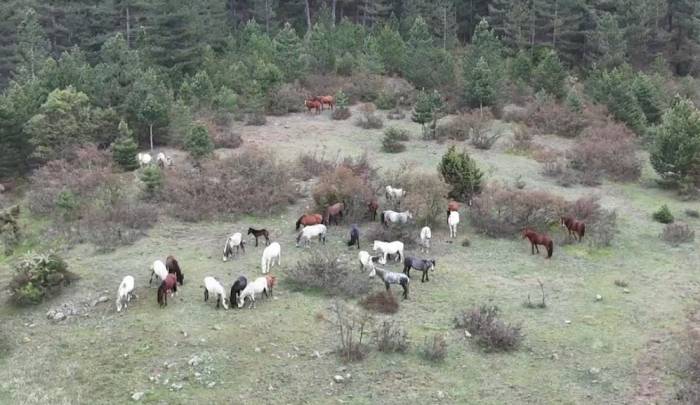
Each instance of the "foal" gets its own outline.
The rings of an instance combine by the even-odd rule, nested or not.
[[[586,227],[584,222],[577,220],[572,217],[568,217],[562,216],[561,219],[561,226],[567,229],[570,237],[573,234],[575,240],[578,236],[578,241],[581,242],[583,237],[585,233],[585,229]]]
[[[546,257],[551,259],[553,252],[553,242],[551,238],[544,234],[539,234],[532,230],[525,227],[522,232],[522,237],[526,238],[530,241],[531,245],[532,254],[534,255],[536,250],[539,255],[539,250],[537,245],[542,245],[546,247],[548,256]]]
[[[117,298],[116,303],[117,312],[120,312],[122,308],[127,309],[128,303],[132,298],[134,287],[134,278],[130,275],[124,277],[118,289],[118,294]]]
[[[247,234],[250,235],[252,234],[255,238],[255,247],[258,247],[258,238],[262,236],[263,237],[265,238],[265,244],[268,245],[270,244],[269,233],[266,229],[255,229],[251,227],[249,227]]]

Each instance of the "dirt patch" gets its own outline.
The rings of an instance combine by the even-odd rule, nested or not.
[[[652,404],[663,403],[664,396],[664,388],[662,382],[663,375],[668,372],[665,367],[667,363],[664,358],[664,347],[663,343],[668,340],[670,334],[659,334],[648,341],[640,360],[639,359],[636,387],[634,394],[630,403],[635,404]]]

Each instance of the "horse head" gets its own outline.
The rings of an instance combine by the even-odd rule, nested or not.
[[[431,264],[430,269],[431,271],[435,271],[436,265],[436,261],[435,259],[431,259],[427,261]]]
[[[247,232],[247,236],[248,235],[254,234],[255,230],[252,228],[250,226]]]

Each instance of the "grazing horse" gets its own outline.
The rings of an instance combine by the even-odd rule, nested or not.
[[[175,274],[169,273],[162,282],[157,291],[157,300],[158,304],[162,307],[167,306],[167,294],[169,293],[172,295],[177,292],[177,280]]]
[[[184,283],[184,276],[176,259],[172,256],[167,256],[165,265],[168,273],[172,273],[176,274],[178,284],[182,286]]]
[[[358,253],[358,257],[360,264],[360,270],[364,270],[373,267],[373,259],[367,251],[361,251]]]
[[[323,223],[326,225],[331,225],[331,221],[335,222],[336,226],[339,224],[338,217],[343,218],[344,208],[345,210],[345,204],[341,202],[333,204],[327,207],[324,214],[324,219]]]
[[[561,217],[561,226],[567,229],[570,237],[573,233],[575,240],[577,236],[580,243],[584,236],[586,227],[584,222],[575,219],[571,217]]]
[[[299,230],[300,226],[306,226],[319,224],[323,223],[323,215],[316,213],[314,214],[304,214],[297,220],[295,230]]]
[[[359,229],[356,224],[352,224],[351,227],[350,235],[350,239],[347,243],[348,247],[355,245],[357,246],[357,249],[360,249],[360,233]]]
[[[412,268],[422,272],[421,282],[429,281],[429,277],[428,273],[435,270],[436,260],[432,259],[420,259],[414,258],[409,256],[404,259],[404,266],[403,273],[406,274],[410,279],[410,271]]]
[[[255,280],[247,285],[241,292],[239,296],[237,304],[238,308],[242,308],[244,304],[246,298],[250,298],[250,309],[254,308],[255,304],[255,295],[258,294],[268,295],[268,282],[267,277],[260,277]]]
[[[270,242],[269,237],[269,232],[265,229],[255,229],[251,227],[249,227],[247,234],[250,235],[252,234],[255,238],[255,247],[258,247],[258,238],[261,236],[265,237],[266,245],[269,245]]]
[[[322,224],[317,224],[315,225],[311,225],[304,228],[302,230],[297,236],[296,241],[296,246],[298,247],[301,239],[304,238],[304,247],[308,246],[311,238],[318,236],[320,242],[322,242],[325,246],[326,239],[327,227]]]
[[[450,232],[450,236],[451,238],[455,238],[456,237],[457,227],[458,223],[459,225],[460,219],[459,212],[457,211],[451,211],[448,217],[448,223]]]
[[[405,274],[401,273],[389,272],[383,269],[378,268],[373,266],[369,274],[370,278],[374,277],[377,274],[384,283],[387,291],[390,291],[390,284],[399,284],[403,289],[403,298],[406,299],[408,298],[409,286],[410,278]]]
[[[274,285],[275,287],[277,280],[277,276],[267,275],[265,277],[267,282],[267,286],[268,294],[273,297],[273,293]]]
[[[552,239],[548,236],[544,234],[539,234],[532,230],[525,227],[522,232],[522,239],[526,238],[530,241],[531,245],[532,254],[534,255],[536,250],[539,255],[539,250],[537,245],[542,245],[546,247],[547,251],[547,258],[551,258],[553,253],[553,243]]]
[[[217,299],[216,304],[216,308],[220,308],[220,304],[223,305],[224,309],[228,309],[226,302],[226,297],[225,290],[219,281],[212,277],[208,276],[204,278],[204,301],[207,302],[210,294],[215,294]]]
[[[396,261],[398,261],[404,258],[404,246],[403,242],[399,241],[388,242],[380,241],[375,240],[373,246],[373,251],[381,251],[382,255],[381,259],[379,259],[379,263],[386,264],[387,260],[387,255],[392,254],[397,254]]]
[[[224,248],[223,255],[223,261],[226,262],[229,257],[234,256],[234,247],[236,250],[235,255],[237,255],[240,249],[245,254],[245,246],[246,242],[243,239],[241,233],[237,232],[228,238]]]
[[[117,312],[120,312],[122,308],[126,309],[128,303],[131,299],[133,294],[134,286],[134,278],[130,275],[124,277],[118,289],[118,293],[116,301],[116,306]]]
[[[387,200],[390,201],[400,204],[401,201],[405,196],[407,192],[403,189],[399,188],[395,188],[391,186],[387,185],[385,188],[385,195]]]
[[[380,215],[380,221],[383,225],[388,226],[390,221],[392,223],[405,224],[414,217],[412,215],[409,211],[400,212],[396,212],[391,210],[385,210]]]
[[[173,161],[171,157],[162,152],[161,152],[157,154],[156,161],[157,165],[162,169],[166,167],[166,166],[169,167],[173,165]]]
[[[455,212],[459,211],[460,207],[460,204],[456,201],[453,200],[448,203],[447,212],[447,220],[449,220],[449,217],[450,213],[454,211]]]
[[[157,260],[152,263],[151,269],[151,276],[149,280],[149,287],[153,280],[154,276],[157,276],[161,281],[165,279],[168,275],[168,270],[165,264],[161,260]]]
[[[152,159],[151,155],[148,153],[137,153],[137,160],[138,162],[140,167],[143,167],[148,165],[151,163]]]
[[[428,252],[429,252],[431,243],[432,235],[430,227],[426,226],[425,226],[421,229],[420,233],[420,237],[421,251]]]
[[[281,247],[278,242],[273,242],[268,246],[264,249],[261,261],[261,265],[262,273],[265,274],[269,272],[271,268],[274,264],[275,258],[278,266],[280,265],[281,251]]]
[[[322,109],[322,103],[319,101],[313,100],[305,100],[305,106],[307,109],[310,114],[315,108],[317,114],[320,114]]]
[[[231,308],[234,308],[234,303],[238,303],[238,298],[243,290],[245,289],[248,283],[246,277],[240,275],[237,280],[233,284],[230,291],[229,300],[231,304]]]
[[[322,110],[325,105],[328,105],[331,110],[333,110],[335,106],[335,101],[333,96],[332,96],[326,95],[328,96],[321,96],[316,98],[317,100],[321,102],[322,108]]]
[[[378,202],[374,199],[367,204],[368,209],[368,213],[370,221],[375,221],[376,219],[377,213],[379,206]]]

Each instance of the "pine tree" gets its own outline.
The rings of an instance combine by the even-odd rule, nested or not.
[[[494,105],[497,100],[496,94],[497,80],[484,57],[480,57],[471,74],[471,81],[467,83],[465,89],[467,94],[467,98],[470,105],[479,107],[481,112],[483,112],[483,106],[487,106]]]
[[[136,157],[138,150],[138,146],[134,139],[132,131],[128,127],[127,123],[122,120],[119,124],[118,130],[120,135],[112,146],[112,155],[114,160],[123,170],[130,171],[138,168],[139,164]]]
[[[626,50],[626,44],[623,30],[619,27],[617,19],[611,13],[605,12],[597,21],[597,28],[593,34],[596,52],[595,61],[597,65],[603,68],[612,68],[621,65],[624,61]]]
[[[17,31],[17,54],[20,68],[24,68],[28,70],[33,78],[37,71],[49,54],[50,47],[49,42],[43,29],[39,23],[38,17],[36,11],[30,8],[26,10],[22,20],[19,24]]]
[[[465,89],[465,100],[471,107],[480,107],[492,105],[496,102],[502,93],[502,89],[499,78],[503,77],[505,72],[503,57],[503,47],[486,20],[482,19],[476,28],[473,37],[473,43],[466,53],[463,65],[463,77]]]
[[[397,74],[401,72],[406,56],[406,46],[399,33],[388,24],[385,24],[374,37],[374,47],[377,51],[380,57],[383,67],[387,74]]]
[[[565,85],[567,74],[566,70],[562,65],[557,55],[554,51],[549,51],[534,70],[532,74],[532,84],[535,91],[543,90],[553,95],[558,98],[564,97],[566,93],[566,89]]]
[[[669,50],[671,53],[670,60],[675,74],[681,76],[689,74],[697,59],[696,55],[700,52],[700,5],[694,0],[674,0],[668,2],[668,25],[667,29],[670,35],[670,42],[671,46]]]
[[[659,122],[665,108],[663,100],[663,93],[660,85],[654,82],[652,78],[643,73],[638,73],[635,78],[632,84],[632,90],[645,116],[646,120],[649,124],[655,124]]]
[[[147,69],[143,74],[138,77],[126,102],[128,106],[127,108],[136,119],[140,123],[148,128],[150,149],[153,150],[154,144],[154,128],[167,126],[168,120],[168,113],[171,102],[171,96],[165,85],[158,76],[155,71],[151,69]]]
[[[275,57],[275,63],[281,70],[286,81],[290,82],[301,77],[305,72],[302,49],[302,44],[300,39],[296,32],[289,23],[285,23],[283,29],[278,32],[274,39]]]
[[[432,119],[433,103],[432,99],[429,93],[422,89],[418,94],[416,98],[416,102],[413,109],[412,116],[412,121],[421,124],[423,130],[425,133],[425,124]]]
[[[531,58],[524,50],[520,50],[516,55],[511,61],[510,68],[510,74],[511,80],[515,82],[530,83],[533,68]]]
[[[214,147],[206,127],[201,124],[195,124],[191,126],[185,139],[185,148],[190,154],[194,158],[198,160],[208,155],[213,151]]]
[[[444,181],[452,187],[449,196],[459,201],[469,202],[473,196],[479,193],[481,189],[483,174],[478,168],[466,151],[458,152],[453,144],[443,156],[438,166],[438,172]]]
[[[151,165],[143,169],[143,170],[140,174],[139,178],[144,185],[144,190],[146,198],[151,198],[157,194],[162,187],[163,183],[163,176],[161,171],[159,167],[155,165]]]

